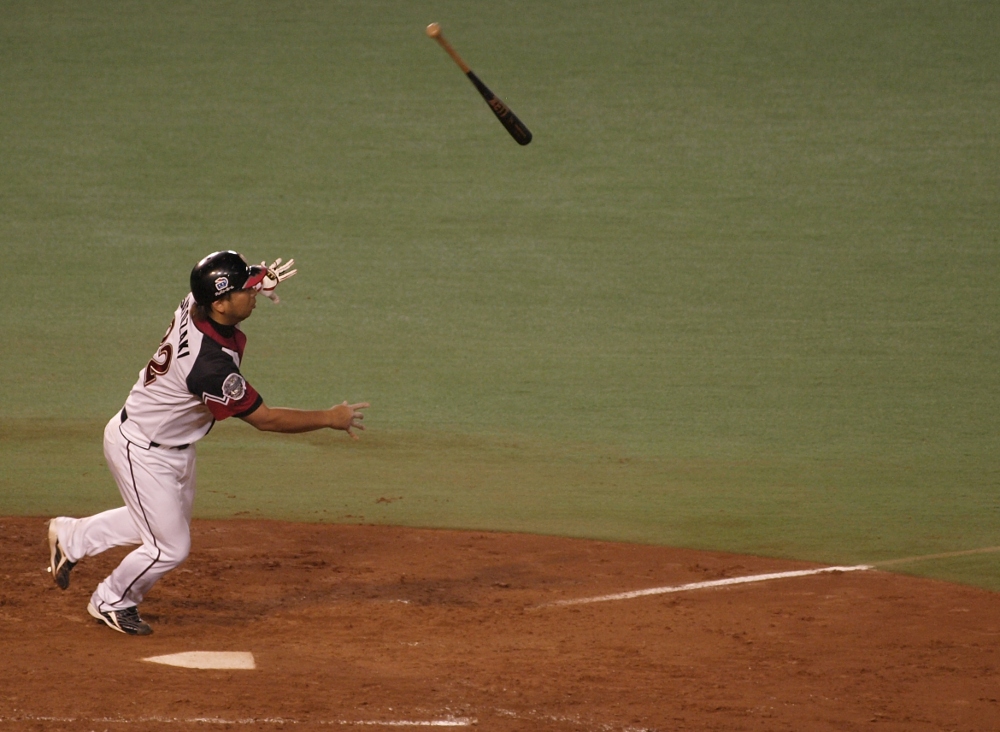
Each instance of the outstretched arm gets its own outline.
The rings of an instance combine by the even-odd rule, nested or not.
[[[312,431],[327,428],[337,429],[345,431],[354,439],[359,439],[352,431],[353,429],[364,430],[362,422],[364,415],[360,410],[370,407],[368,403],[349,404],[345,402],[325,410],[302,410],[286,408],[270,408],[263,404],[242,419],[259,430],[287,433],[296,433]]]

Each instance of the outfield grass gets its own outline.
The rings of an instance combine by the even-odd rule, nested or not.
[[[0,311],[0,513],[90,512],[118,502],[101,457],[101,431],[155,348],[194,262],[209,251],[232,246],[257,259],[294,256],[301,266],[278,308],[262,301],[251,322],[245,372],[272,405],[315,406],[345,399],[373,401],[363,442],[351,445],[339,435],[258,436],[244,425],[221,424],[200,447],[199,516],[253,515],[545,532],[711,548],[829,561],[869,561],[1000,545],[1000,296],[1000,46],[1000,6],[977,2],[658,2],[614,3],[46,3],[0,2],[0,193],[5,305]],[[512,142],[455,66],[422,32],[432,19],[536,136],[526,149]],[[898,568],[1000,590],[1000,555],[978,555]]]

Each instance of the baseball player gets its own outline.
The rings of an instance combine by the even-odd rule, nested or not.
[[[56,517],[49,522],[50,573],[60,589],[69,587],[70,572],[78,561],[116,546],[138,545],[95,590],[87,607],[89,614],[112,629],[131,635],[149,635],[153,630],[140,616],[137,607],[159,578],[183,562],[190,550],[190,522],[195,489],[195,443],[208,433],[216,421],[235,416],[263,431],[294,433],[329,428],[343,430],[356,440],[355,430],[362,430],[364,403],[337,405],[329,409],[312,411],[269,407],[241,373],[246,337],[238,325],[252,314],[259,291],[277,303],[276,285],[294,275],[293,260],[251,266],[235,251],[220,251],[203,258],[190,274],[191,292],[181,301],[157,350],[142,370],[121,411],[108,422],[104,434],[104,455],[126,505],[85,518]]]

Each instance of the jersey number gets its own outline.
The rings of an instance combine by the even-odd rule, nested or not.
[[[173,329],[175,323],[173,319],[161,341],[161,343],[156,353],[146,366],[144,374],[144,386],[148,386],[154,382],[158,376],[165,375],[169,370],[173,356],[173,350],[171,345],[166,341]]]

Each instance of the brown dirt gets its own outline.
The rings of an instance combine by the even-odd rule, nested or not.
[[[536,607],[552,601],[767,572],[809,568],[804,563],[665,548],[521,535],[244,521],[195,521],[193,556],[153,590],[141,610],[156,632],[148,638],[125,637],[98,624],[85,613],[89,594],[123,552],[84,560],[75,568],[69,590],[60,592],[47,576],[44,519],[0,517],[0,730],[296,730],[458,725],[493,730],[1000,730],[1000,594],[877,571],[830,574],[584,605]],[[143,662],[144,657],[193,650],[251,651],[259,667],[253,671],[187,670]]]

